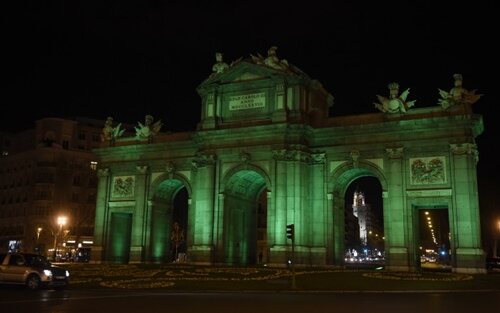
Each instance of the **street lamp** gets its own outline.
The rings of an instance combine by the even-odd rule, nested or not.
[[[497,237],[499,237],[500,231],[500,220],[497,221],[497,226],[499,233],[498,235],[496,232],[494,232],[493,237],[494,240],[493,245],[493,257],[497,258]]]
[[[41,231],[43,230],[41,229],[43,228],[39,227],[37,229],[37,245],[39,240],[39,239]]]
[[[56,259],[57,240],[61,232],[63,227],[66,223],[67,219],[65,216],[59,216],[57,219],[57,223],[59,226],[58,230],[54,235],[54,246],[53,257],[53,261],[57,260]]]
[[[495,232],[493,238],[494,236],[493,253],[493,257],[497,258],[497,237],[499,237],[500,235],[500,220],[497,221],[498,234],[496,233]]]
[[[37,233],[35,234],[37,234],[36,241],[35,252],[40,253],[39,240],[40,234],[42,230],[42,227],[38,227],[37,229]]]

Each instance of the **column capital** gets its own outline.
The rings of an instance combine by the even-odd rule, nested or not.
[[[393,148],[386,148],[385,150],[388,158],[391,159],[401,159],[403,156],[403,147],[397,147]]]
[[[277,150],[272,150],[273,156],[274,159],[278,161],[297,161],[309,163],[311,160],[311,154],[307,152],[299,150],[294,150],[281,149]]]
[[[197,157],[192,160],[192,169],[195,171],[200,168],[204,167],[208,165],[214,165],[217,159],[217,158],[216,154],[199,154]]]
[[[322,152],[320,153],[313,153],[311,154],[311,158],[312,164],[322,164],[326,163],[326,153]]]
[[[109,176],[110,172],[109,168],[102,168],[97,170],[97,176],[100,177],[105,177]]]
[[[476,144],[468,143],[463,143],[461,144],[450,144],[450,150],[453,155],[465,155],[472,156],[477,164],[479,157],[479,153]]]
[[[140,165],[136,166],[136,171],[140,174],[146,174],[148,169],[148,166],[146,165]]]

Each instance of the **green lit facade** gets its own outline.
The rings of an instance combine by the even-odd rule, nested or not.
[[[295,263],[303,265],[344,265],[344,213],[346,190],[354,180],[366,176],[377,177],[382,187],[386,260],[387,268],[397,270],[411,270],[418,267],[418,210],[447,209],[449,217],[452,268],[458,272],[484,272],[484,258],[480,240],[480,227],[476,167],[478,155],[474,139],[484,130],[481,117],[473,114],[469,105],[458,105],[445,109],[441,107],[414,108],[404,113],[378,113],[330,118],[328,113],[334,99],[319,83],[291,65],[281,67],[263,63],[254,57],[235,62],[213,74],[197,88],[202,101],[200,122],[196,131],[185,133],[160,133],[151,140],[120,138],[112,145],[96,150],[100,163],[93,254],[94,262],[132,263],[137,262],[168,262],[171,245],[170,237],[174,199],[179,190],[186,188],[188,194],[186,240],[188,261],[193,263],[247,265],[255,264],[258,258],[271,265],[285,265],[291,254],[291,241],[286,238],[286,224],[295,224]],[[258,235],[258,202],[265,192],[266,216],[264,241]]]

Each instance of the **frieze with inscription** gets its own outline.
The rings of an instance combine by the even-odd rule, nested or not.
[[[249,109],[264,108],[266,103],[266,94],[263,92],[257,93],[242,95],[230,96],[228,98],[228,106],[230,111],[241,110]]]

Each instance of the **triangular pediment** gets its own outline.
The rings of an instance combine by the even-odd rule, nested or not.
[[[243,60],[231,65],[228,69],[221,73],[213,74],[203,82],[200,84],[199,88],[216,83],[220,83],[225,84],[233,82],[240,82],[264,79],[279,76],[283,76],[298,77],[298,75],[289,71],[284,71],[276,69],[263,65],[255,64],[250,60]]]
[[[236,82],[243,81],[247,81],[251,80],[262,79],[266,77],[255,73],[249,72],[245,72],[230,81]]]

